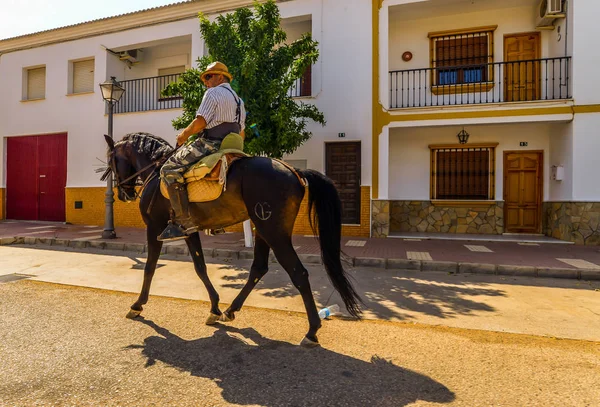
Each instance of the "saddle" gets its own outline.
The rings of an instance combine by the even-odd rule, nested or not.
[[[184,175],[187,187],[188,197],[190,202],[206,202],[214,200],[220,197],[223,191],[226,190],[226,182],[227,174],[231,164],[240,158],[249,156],[243,152],[243,139],[238,133],[231,133],[224,138],[219,150],[215,153],[204,157],[190,168]],[[160,189],[163,196],[169,198],[166,185],[162,180]]]

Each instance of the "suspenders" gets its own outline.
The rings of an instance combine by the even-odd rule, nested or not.
[[[228,87],[224,86],[223,88],[224,88],[231,93],[234,98],[235,101],[237,106],[236,111],[236,120],[239,125],[241,125],[241,102],[240,98],[235,96],[234,92],[230,89]]]

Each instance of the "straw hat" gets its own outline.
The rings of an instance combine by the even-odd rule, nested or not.
[[[206,69],[201,75],[201,79],[204,80],[204,77],[209,74],[220,74],[225,76],[229,78],[230,82],[233,78],[231,74],[230,74],[226,65],[220,62],[216,61],[208,65]]]

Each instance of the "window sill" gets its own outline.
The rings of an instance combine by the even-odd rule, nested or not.
[[[88,91],[86,92],[70,93],[66,94],[67,97],[83,95],[93,94],[96,92],[92,91]]]
[[[497,204],[495,200],[431,200],[431,204],[435,206],[454,207],[489,207]]]
[[[22,103],[33,102],[39,101],[41,101],[45,100],[45,96],[44,98],[27,99],[23,99],[19,101]]]
[[[481,83],[458,84],[456,85],[440,85],[432,86],[431,90],[432,94],[437,95],[462,94],[467,93],[476,93],[487,92],[493,89],[496,83],[492,82],[483,82]]]

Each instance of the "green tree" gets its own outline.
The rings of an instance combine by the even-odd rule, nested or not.
[[[273,0],[262,3],[255,2],[253,10],[248,8],[239,9],[231,14],[220,16],[212,23],[203,14],[199,15],[201,33],[206,42],[209,54],[197,60],[198,69],[189,69],[181,75],[178,81],[171,84],[162,92],[164,96],[182,96],[184,113],[172,121],[175,129],[185,128],[194,118],[206,89],[200,79],[200,74],[211,62],[220,61],[227,65],[234,78],[231,85],[244,101],[247,112],[245,149],[247,153],[280,158],[285,154],[290,154],[311,137],[312,133],[307,130],[307,119],[325,125],[324,115],[313,105],[300,102],[288,96],[288,92],[297,79],[301,77],[307,68],[318,60],[318,43],[312,40],[309,32],[290,44],[286,44],[286,34],[280,27],[281,18],[278,7]]]

